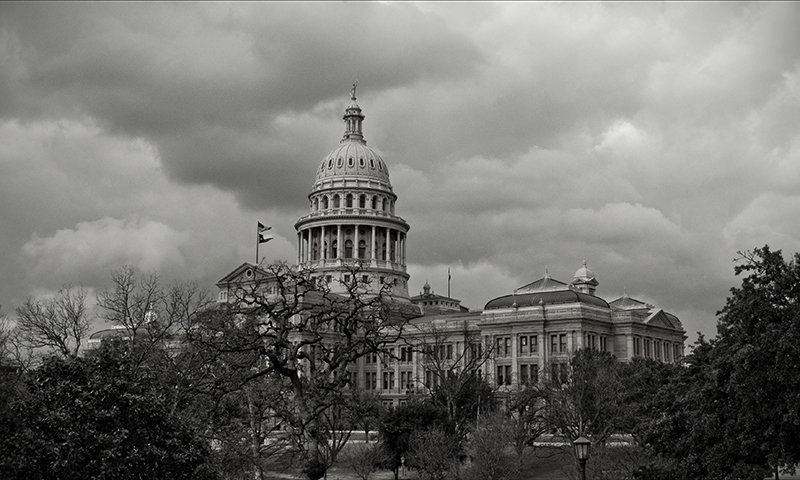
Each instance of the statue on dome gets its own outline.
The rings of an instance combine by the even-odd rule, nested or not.
[[[351,89],[350,90],[351,99],[354,101],[356,100],[356,90],[358,82],[357,79],[352,85]]]

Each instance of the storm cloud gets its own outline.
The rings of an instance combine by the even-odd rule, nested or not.
[[[412,293],[428,279],[436,292],[445,292],[448,266],[453,274],[452,294],[473,309],[548,272],[566,282],[585,259],[599,280],[598,294],[610,299],[624,292],[678,314],[689,332],[714,333],[715,315],[735,280],[732,261],[738,251],[769,244],[788,253],[800,250],[800,10],[793,3],[500,3],[201,3],[153,4],[149,3],[0,3],[0,241],[2,245],[0,299],[6,312],[25,298],[69,283],[102,289],[112,269],[126,263],[170,278],[195,280],[208,287],[243,261],[253,261],[254,221],[272,224],[277,239],[262,249],[268,260],[295,260],[293,222],[307,210],[307,196],[318,164],[344,133],[341,118],[351,82],[358,80],[366,140],[388,161],[399,213],[410,223],[408,254]]]

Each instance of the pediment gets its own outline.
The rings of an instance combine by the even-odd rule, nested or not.
[[[267,272],[251,263],[245,262],[232,271],[215,284],[219,287],[235,283],[241,284],[253,282],[257,279],[262,280],[268,276]]]
[[[655,326],[665,328],[674,329],[675,327],[670,320],[666,313],[661,309],[657,309],[650,314],[647,318],[644,323],[651,326]]]

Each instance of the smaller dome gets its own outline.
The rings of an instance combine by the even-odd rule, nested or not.
[[[576,271],[574,275],[574,281],[585,281],[596,280],[595,275],[587,266],[586,260],[584,260],[581,268]]]

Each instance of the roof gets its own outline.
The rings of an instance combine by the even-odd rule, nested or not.
[[[582,303],[600,307],[609,308],[609,304],[602,298],[567,288],[562,290],[554,290],[525,293],[518,293],[502,296],[489,301],[485,306],[483,310],[494,309],[534,306],[550,304]]]
[[[231,283],[236,282],[238,283],[243,281],[245,282],[258,280],[262,282],[269,278],[274,277],[272,273],[249,262],[245,262],[239,266],[216,283],[216,285],[220,288]]]
[[[566,290],[570,287],[566,283],[553,279],[548,275],[545,276],[535,281],[520,287],[515,290],[516,294],[546,291],[562,290]]]
[[[636,310],[643,309],[648,310],[654,307],[653,306],[641,301],[632,298],[627,296],[625,293],[623,296],[617,299],[610,302],[610,306],[616,309],[625,310]]]
[[[98,340],[108,338],[120,337],[124,337],[128,335],[128,332],[126,328],[122,326],[115,326],[110,328],[97,331],[91,334],[89,337],[90,340]]]
[[[346,127],[345,133],[339,145],[324,157],[318,169],[313,189],[316,190],[334,177],[363,177],[374,182],[376,186],[381,185],[391,191],[388,168],[379,154],[374,150],[366,145],[362,131],[362,122],[364,117],[361,113],[361,109],[355,101],[355,96],[353,95],[343,117]]]

